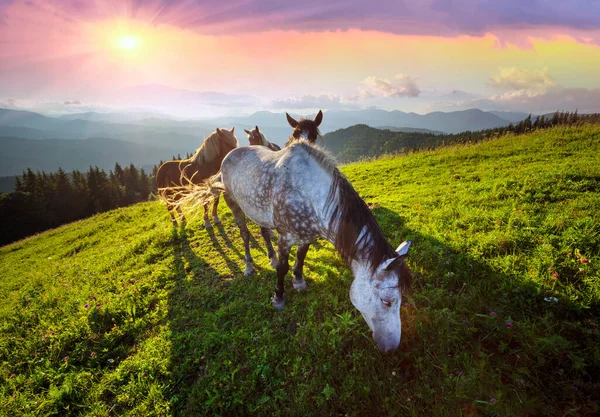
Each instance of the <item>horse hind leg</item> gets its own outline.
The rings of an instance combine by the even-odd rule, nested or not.
[[[211,229],[212,227],[211,223],[210,223],[208,214],[209,208],[209,204],[207,203],[205,204],[204,205],[204,225],[206,229]]]
[[[310,245],[306,244],[298,247],[298,249],[296,257],[296,261],[293,268],[293,278],[292,283],[294,288],[299,291],[306,289],[307,284],[303,276],[303,271],[304,261]]]
[[[250,253],[249,247],[250,235],[246,222],[246,218],[245,215],[239,206],[228,194],[224,194],[225,201],[231,210],[233,214],[235,222],[239,229],[242,238],[244,243],[245,255],[245,260],[246,264],[245,269],[245,275],[248,276],[254,272],[253,259]]]
[[[179,217],[182,223],[184,223],[186,222],[186,218],[185,215],[182,210],[181,207],[178,206],[177,209],[178,214],[179,212]]]
[[[268,257],[269,257],[271,266],[276,269],[278,265],[278,260],[272,245],[271,240],[271,235],[272,231],[270,229],[263,227],[261,227],[261,235],[262,235],[266,245],[267,249]]]
[[[216,224],[220,224],[221,222],[220,218],[218,216],[217,207],[218,209],[219,199],[219,195],[217,194],[213,203],[212,211],[212,215],[213,223]]]

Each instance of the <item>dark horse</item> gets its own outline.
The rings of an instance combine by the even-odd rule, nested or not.
[[[249,249],[250,234],[246,224],[246,216],[263,228],[276,229],[279,234],[278,248],[277,283],[272,303],[277,310],[284,307],[284,278],[289,270],[288,258],[292,245],[305,245],[320,237],[329,240],[352,269],[354,279],[350,289],[350,300],[360,312],[371,330],[380,352],[392,352],[399,346],[401,335],[400,307],[402,292],[409,286],[411,277],[405,262],[410,242],[403,242],[395,251],[388,242],[370,210],[328,155],[317,147],[301,140],[294,141],[284,150],[273,152],[261,146],[242,147],[231,151],[223,161],[220,174],[216,175],[200,186],[194,186],[186,199],[206,204],[222,191],[239,228],[245,246],[246,272],[252,272],[252,259]],[[295,277],[292,282],[296,289],[306,288],[306,280]]]
[[[288,123],[294,130],[291,135],[288,141],[285,145],[286,147],[295,140],[305,140],[312,144],[314,144],[321,135],[318,126],[322,123],[323,115],[321,109],[313,120],[301,118],[298,122],[287,113],[286,116]]]
[[[216,128],[215,132],[208,136],[190,159],[164,162],[159,168],[156,174],[156,179],[159,197],[166,203],[171,216],[173,225],[177,225],[175,210],[179,212],[182,221],[186,220],[181,208],[175,203],[185,194],[185,186],[191,183],[199,184],[219,171],[223,160],[230,151],[237,147],[238,141],[234,134],[234,127],[230,130]],[[214,224],[221,223],[217,213],[219,198],[217,195],[213,204],[212,215]],[[208,216],[208,204],[204,204],[204,224],[206,228],[212,227]]]
[[[286,148],[295,141],[304,140],[311,144],[315,144],[316,140],[322,136],[318,128],[323,119],[323,114],[321,110],[316,115],[314,120],[303,118],[297,121],[286,112],[286,117],[289,125],[294,129],[285,145]],[[304,282],[303,269],[305,259],[311,243],[307,243],[299,246],[296,255],[296,261],[293,268],[294,278],[296,282]],[[271,246],[269,237],[263,234],[268,251]],[[275,256],[274,251],[269,254],[271,261],[271,265],[275,266],[277,262],[273,263],[273,257]]]

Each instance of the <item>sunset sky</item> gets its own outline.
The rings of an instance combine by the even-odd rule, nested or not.
[[[540,113],[560,110],[600,111],[600,1],[581,0],[473,1],[432,0],[414,1],[305,0],[292,2],[280,0],[162,1],[20,1],[0,0],[0,107],[30,109],[46,113],[65,113],[92,110],[145,109],[186,117],[249,113],[258,110],[308,112],[318,109],[354,109],[374,107],[423,113],[436,110],[448,111],[472,108]]]

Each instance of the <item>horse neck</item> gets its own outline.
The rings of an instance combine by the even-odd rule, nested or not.
[[[376,221],[373,215],[366,205],[357,194],[346,194],[341,198],[355,200],[355,206],[340,206],[340,193],[336,191],[335,198],[327,212],[326,224],[330,226],[327,229],[327,239],[331,241],[338,252],[352,268],[374,270],[383,260],[393,256],[394,251]],[[348,183],[344,187],[351,187]]]

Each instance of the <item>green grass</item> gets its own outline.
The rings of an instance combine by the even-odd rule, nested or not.
[[[0,415],[150,416],[155,415],[413,415],[463,416],[597,415],[600,389],[600,128],[586,126],[549,130],[482,143],[345,166],[343,170],[369,204],[393,246],[405,239],[414,239],[409,264],[415,275],[413,292],[405,294],[401,311],[403,331],[400,349],[391,357],[380,356],[364,321],[348,300],[351,274],[329,244],[321,241],[309,250],[305,271],[309,291],[297,294],[286,279],[287,304],[283,312],[274,311],[269,300],[276,282],[256,226],[252,251],[259,270],[255,276],[243,277],[242,243],[229,210],[222,204],[223,227],[207,232],[199,215],[184,229],[172,229],[165,207],[155,201],[106,213],[0,248]]]

